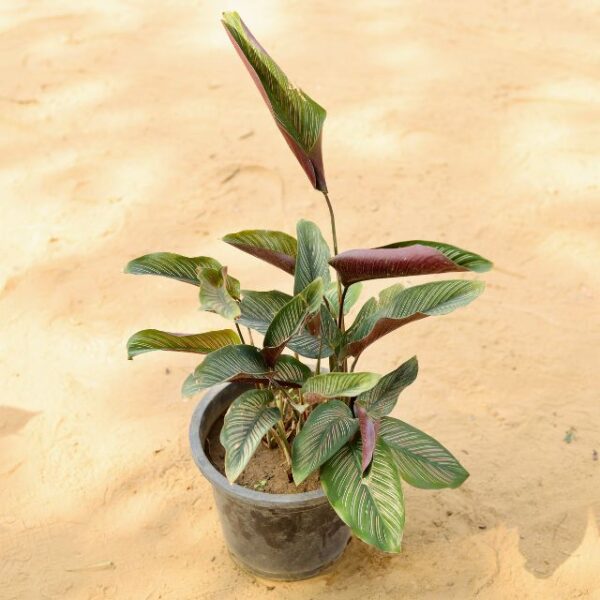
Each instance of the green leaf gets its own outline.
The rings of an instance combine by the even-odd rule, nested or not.
[[[467,270],[480,273],[488,271],[492,268],[493,264],[492,262],[475,253],[447,244],[433,241],[415,240],[399,242],[383,246],[380,248],[402,248],[417,245],[425,246],[436,249],[453,262]]]
[[[406,324],[426,317],[447,314],[460,307],[467,305],[481,294],[485,286],[481,281],[447,280],[425,284],[405,289],[395,286],[382,291],[378,301],[373,298],[361,309],[355,321],[346,334],[345,355],[358,356],[366,347],[381,337]]]
[[[219,270],[206,268],[198,270],[198,277],[200,281],[200,286],[199,297],[201,309],[216,313],[227,319],[236,319],[241,313],[238,303],[232,295],[232,291],[239,299],[239,282],[228,276],[226,267],[223,267]]]
[[[338,400],[332,400],[326,403],[318,405],[311,413],[302,429],[294,440],[292,448],[292,469],[294,481],[298,485],[303,482],[306,478],[339,450],[357,432],[358,422],[353,416],[347,405]]]
[[[225,461],[225,472],[228,480],[233,484],[245,468],[258,447],[263,437],[281,418],[281,414],[278,408],[269,406],[274,400],[273,392],[267,390],[250,390],[241,394],[231,405],[226,414],[220,436],[221,443],[226,450]]]
[[[142,256],[129,262],[125,268],[125,272],[138,275],[145,274],[162,276],[198,286],[200,285],[198,277],[198,270],[202,268],[221,269],[221,264],[213,258],[207,257],[198,257],[190,258],[177,254],[165,252],[159,252]]]
[[[313,376],[304,383],[302,390],[304,397],[307,402],[316,402],[324,399],[328,399],[338,397],[353,397],[367,391],[376,385],[381,376],[374,373],[351,373],[333,372]]]
[[[298,294],[316,279],[321,277],[325,289],[330,283],[330,275],[328,262],[330,258],[330,250],[321,233],[318,227],[315,223],[304,220],[300,220],[297,225],[297,244],[298,242],[294,287],[294,294]]]
[[[207,354],[223,347],[242,343],[239,337],[233,330],[227,329],[197,334],[183,334],[166,332],[155,329],[148,329],[137,332],[129,338],[127,344],[128,358],[130,359],[143,353],[158,350],[174,351]]]
[[[369,416],[376,419],[384,416],[388,414],[392,411],[396,404],[399,394],[415,380],[418,372],[418,363],[416,355],[404,363],[399,367],[381,378],[375,387],[357,397],[356,404],[363,407]]]
[[[344,300],[344,314],[348,314],[349,312],[358,300],[362,291],[363,287],[361,283],[356,283],[349,287]],[[339,312],[338,286],[336,281],[332,281],[328,286],[325,292],[325,296],[331,308],[331,311],[336,318]]]
[[[390,449],[402,478],[415,487],[426,489],[455,488],[461,485],[467,478],[469,474],[452,454],[432,437],[400,420],[389,417],[383,417],[381,423],[379,435]]]
[[[286,384],[295,387],[301,387],[306,380],[311,376],[312,372],[308,367],[292,356],[286,355],[281,355],[277,360],[275,364],[273,378],[279,383],[284,385]]]
[[[292,296],[275,290],[266,292],[250,291],[244,290],[240,307],[241,313],[239,324],[254,329],[264,335],[275,316],[288,302],[292,300]],[[318,336],[314,336],[304,329],[300,331],[287,343],[287,347],[304,357],[317,359],[321,348],[321,357],[325,358],[332,355],[336,344],[340,343],[339,337],[341,333],[326,309],[321,307],[321,333],[323,337],[323,345],[321,346]]]
[[[285,346],[293,336],[300,332],[310,316],[319,312],[323,296],[323,281],[319,278],[308,285],[304,290],[295,296],[278,311],[265,334],[263,352],[268,364],[273,364]]]
[[[222,22],[233,43],[272,114],[279,129],[314,187],[322,191],[327,191],[322,160],[321,145],[322,128],[327,112],[306,94],[291,83],[283,72],[253,36],[236,12],[223,13]]]
[[[400,477],[390,451],[381,439],[377,441],[370,470],[363,479],[361,464],[361,440],[356,440],[344,446],[322,467],[320,475],[322,486],[332,506],[338,515],[351,529],[358,538],[385,552],[400,553],[405,517],[403,496]]]
[[[227,235],[222,240],[237,248],[269,263],[291,274],[294,274],[297,250],[297,243],[295,238],[283,232],[266,230],[247,230]]]
[[[248,345],[233,345],[219,349],[206,356],[204,360],[186,380],[182,389],[184,396],[190,396],[201,390],[223,382],[232,381],[268,381],[271,372],[258,348]]]

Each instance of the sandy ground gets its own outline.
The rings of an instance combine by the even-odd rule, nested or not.
[[[276,2],[134,1],[2,0],[0,14],[1,231],[0,238],[0,599],[28,599],[457,598],[600,599],[600,467],[599,350],[599,311],[600,5],[593,0],[417,2]],[[408,488],[404,554],[388,558],[354,540],[334,570],[312,581],[290,584],[261,582],[234,568],[226,553],[209,488],[191,461],[186,430],[194,404],[179,399],[180,382],[196,363],[194,356],[157,354],[126,362],[124,344],[131,332],[147,327],[196,332],[211,328],[220,321],[197,311],[193,289],[173,282],[122,275],[129,258],[158,249],[217,256],[248,287],[290,286],[288,276],[218,242],[223,234],[252,226],[292,231],[297,218],[308,217],[327,225],[327,211],[288,151],[219,25],[219,11],[236,6],[290,76],[329,110],[323,148],[343,248],[417,238],[438,239],[481,252],[497,262],[485,295],[467,310],[409,326],[364,355],[361,368],[386,371],[417,352],[421,366],[420,378],[405,394],[394,413],[438,437],[459,456],[472,475],[460,490],[429,492]],[[571,444],[563,438],[574,427]]]

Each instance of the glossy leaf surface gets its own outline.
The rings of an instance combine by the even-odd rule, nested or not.
[[[297,254],[294,285],[294,293],[298,294],[317,278],[322,278],[324,289],[330,284],[330,273],[329,268],[330,250],[321,232],[316,224],[310,221],[304,220],[300,220],[297,225]]]
[[[202,268],[220,269],[222,265],[214,259],[209,257],[187,257],[177,254],[165,252],[160,252],[142,256],[131,261],[126,265],[125,272],[138,275],[154,275],[166,277],[198,286],[200,285],[198,278],[198,270]]]
[[[352,373],[332,372],[313,376],[305,382],[302,388],[302,392],[307,402],[317,402],[325,399],[329,399],[339,397],[354,397],[374,387],[379,380],[381,376],[377,374],[364,372],[360,373]]]

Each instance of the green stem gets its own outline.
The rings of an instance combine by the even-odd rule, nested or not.
[[[324,197],[326,201],[330,215],[331,226],[332,232],[334,252],[336,256],[338,253],[338,248],[336,227],[334,211],[330,200],[328,196],[327,192],[323,192]]]

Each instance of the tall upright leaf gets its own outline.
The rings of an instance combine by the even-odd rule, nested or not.
[[[236,12],[223,13],[222,22],[235,48],[271,112],[280,131],[314,187],[321,191],[327,191],[322,158],[321,144],[322,128],[327,113],[324,109],[300,89],[294,86],[253,35]]]
[[[240,395],[232,404],[226,413],[220,435],[220,441],[226,451],[225,460],[225,473],[229,481],[233,483],[245,468],[257,449],[263,436],[274,426],[281,417],[279,409],[271,405],[274,401],[274,394],[269,390],[248,390]]]
[[[458,487],[468,478],[469,474],[451,453],[432,437],[404,422],[390,417],[383,417],[381,421],[380,436],[391,451],[402,478],[415,487],[427,489],[454,488]]]
[[[266,230],[247,230],[236,233],[226,235],[222,240],[237,248],[269,263],[293,275],[294,274],[297,250],[297,243],[295,238],[283,232]]]
[[[197,334],[189,334],[171,333],[153,329],[146,329],[138,332],[131,336],[127,343],[128,358],[130,359],[143,353],[158,350],[198,353],[207,354],[223,347],[242,343],[237,333],[229,329],[220,330]]]
[[[415,380],[418,372],[418,362],[416,356],[410,359],[393,371],[387,374],[380,379],[376,386],[360,395],[356,399],[356,405],[363,407],[368,415],[373,418],[377,419],[390,413],[396,404],[399,394]]]
[[[273,364],[291,338],[301,330],[311,316],[319,312],[323,296],[323,283],[321,278],[317,278],[288,302],[277,312],[265,334],[263,353],[268,364]]]
[[[198,278],[198,270],[202,268],[220,269],[222,265],[213,258],[200,256],[191,258],[177,254],[166,252],[159,252],[146,255],[137,258],[129,262],[125,268],[125,273],[140,275],[144,274],[161,276],[185,282],[194,285],[199,286],[200,282]]]
[[[326,461],[354,436],[358,428],[358,422],[353,416],[347,405],[338,400],[332,400],[323,404],[318,405],[311,413],[299,434],[295,437],[292,449],[292,470],[294,481],[298,485]]]
[[[320,475],[323,488],[332,506],[338,515],[352,530],[357,537],[383,551],[396,553],[400,552],[405,518],[403,497],[400,476],[390,451],[380,438],[376,444],[371,469],[364,478],[361,463],[362,448],[360,440],[356,440],[345,445],[328,461],[322,466]]]
[[[385,290],[379,295],[379,300],[371,299],[360,312],[346,336],[346,345],[344,351],[347,355],[357,356],[369,345],[381,337],[406,324],[429,316],[442,315],[468,304],[480,295],[485,287],[482,281],[447,280],[446,281],[434,282],[403,289],[393,286],[394,293],[390,294]]]
[[[203,268],[198,270],[198,278],[200,282],[199,300],[201,309],[214,312],[228,319],[236,319],[241,314],[237,299],[240,293],[239,286],[239,282],[228,276],[226,266],[218,270],[209,268]]]
[[[297,254],[294,287],[294,293],[298,295],[306,286],[319,277],[323,280],[323,285],[326,288],[330,282],[330,275],[328,262],[330,258],[330,250],[321,232],[316,224],[310,221],[304,220],[300,220],[297,225]]]

